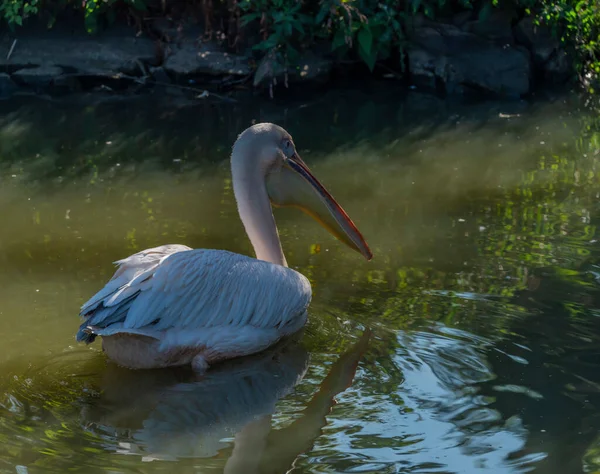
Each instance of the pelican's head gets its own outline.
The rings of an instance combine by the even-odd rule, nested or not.
[[[240,135],[233,147],[232,160],[232,170],[234,181],[244,182],[249,186],[259,186],[264,183],[270,202],[276,207],[297,207],[315,219],[332,234],[351,248],[359,252],[369,261],[373,255],[365,240],[353,222],[324,186],[320,183],[300,157],[290,134],[283,128],[271,123],[262,123],[251,126]]]

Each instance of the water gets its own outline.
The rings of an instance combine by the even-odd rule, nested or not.
[[[572,98],[551,103],[458,105],[389,91],[364,93],[348,90],[288,103],[162,104],[148,97],[129,102],[16,100],[0,103],[0,202],[3,220],[0,231],[0,472],[213,473],[395,473],[564,473],[597,472],[600,468],[600,286],[600,266],[596,227],[600,214],[598,118]],[[106,363],[98,343],[86,348],[75,343],[78,307],[113,274],[112,262],[143,248],[171,242],[252,254],[236,212],[227,162],[232,140],[253,120],[278,122],[293,134],[302,156],[361,228],[376,257],[370,263],[339,243],[312,221],[291,209],[275,211],[288,263],[311,279],[314,294],[308,326],[296,339],[251,358],[223,364],[199,380],[186,370],[131,372]]]

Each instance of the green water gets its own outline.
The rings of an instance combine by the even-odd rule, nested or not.
[[[0,105],[0,473],[74,472],[137,473],[397,473],[563,473],[600,472],[600,247],[595,230],[600,216],[600,129],[597,115],[573,99],[536,103],[460,105],[392,92],[362,93],[349,90],[283,103],[254,102],[188,105],[148,98],[125,102],[14,100]],[[275,210],[288,263],[312,280],[313,298],[307,328],[298,338],[258,356],[220,365],[200,379],[185,370],[133,372],[108,365],[97,342],[88,347],[75,343],[78,307],[103,285],[114,270],[111,262],[147,247],[172,243],[253,254],[235,210],[227,158],[235,136],[254,121],[276,121],[291,132],[302,156],[362,230],[376,257],[370,262],[343,246],[307,217],[292,210]]]

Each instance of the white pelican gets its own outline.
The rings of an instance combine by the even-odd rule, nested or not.
[[[102,336],[102,348],[110,360],[129,368],[156,368],[191,364],[194,370],[201,372],[217,361],[259,352],[301,329],[307,321],[307,308],[311,300],[311,287],[307,277],[287,267],[270,204],[298,207],[313,217],[335,236],[369,260],[373,256],[362,235],[345,212],[312,173],[298,154],[290,134],[278,125],[262,123],[250,127],[239,135],[233,147],[231,161],[233,186],[239,214],[256,255],[256,259],[223,250],[193,249],[183,245],[166,245],[142,251],[116,262],[118,268],[110,281],[81,308],[80,315],[85,318],[77,334],[77,340],[92,343],[97,336]]]

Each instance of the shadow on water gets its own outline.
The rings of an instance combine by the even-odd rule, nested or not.
[[[25,180],[47,185],[82,176],[91,179],[108,170],[114,173],[139,173],[148,164],[174,172],[191,171],[201,163],[203,172],[223,164],[237,135],[253,122],[272,121],[291,131],[304,154],[326,155],[341,149],[349,149],[363,142],[369,145],[371,151],[396,143],[403,135],[402,145],[417,144],[443,130],[453,129],[464,120],[472,122],[475,131],[483,126],[481,119],[496,121],[501,114],[517,114],[526,104],[489,102],[478,106],[451,103],[425,94],[413,93],[406,96],[404,92],[383,88],[367,93],[354,89],[338,90],[317,98],[289,101],[284,105],[252,99],[239,104],[203,103],[185,103],[179,106],[170,100],[143,97],[126,100],[97,100],[84,98],[79,101],[42,101],[35,98],[0,101],[0,151],[5,171]],[[322,126],[310,127],[306,125],[316,123]]]
[[[576,272],[572,272],[567,278],[551,268],[539,269],[532,277],[536,283],[530,288],[520,291],[514,296],[515,300],[530,307],[532,313],[528,318],[513,321],[505,337],[488,352],[487,357],[497,377],[481,385],[481,395],[493,398],[496,409],[506,416],[517,414],[529,431],[528,442],[519,450],[522,455],[540,450],[548,454],[537,466],[538,472],[597,472],[600,459],[593,453],[600,427],[600,389],[598,371],[600,363],[600,320],[596,317],[600,301],[600,293],[588,266],[584,265]],[[506,363],[509,358],[517,363]]]

